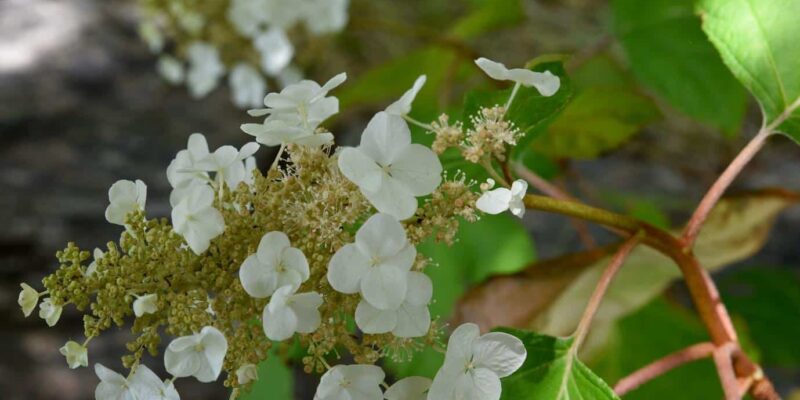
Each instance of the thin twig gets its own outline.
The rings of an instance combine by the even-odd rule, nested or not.
[[[726,400],[741,400],[743,393],[740,393],[740,388],[734,368],[732,358],[733,350],[739,346],[731,341],[722,346],[715,348],[712,354],[723,389]]]
[[[619,397],[637,388],[643,384],[681,365],[711,356],[715,348],[714,343],[707,342],[696,344],[670,354],[647,365],[639,369],[618,381],[614,388],[615,392]]]

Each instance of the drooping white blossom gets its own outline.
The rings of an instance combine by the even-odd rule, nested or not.
[[[383,394],[380,385],[384,379],[385,373],[380,367],[372,365],[336,365],[325,373],[321,378],[314,399],[319,400],[383,400]]]
[[[101,381],[98,385],[95,391],[95,399],[100,400],[180,400],[180,397],[172,382],[162,382],[155,373],[146,366],[141,364],[137,366],[135,371],[128,379],[118,373],[98,363],[95,366],[95,373]]]
[[[270,296],[280,287],[287,285],[296,287],[309,278],[309,264],[302,251],[291,246],[289,239],[283,232],[275,231],[265,234],[261,239],[256,253],[247,257],[240,268],[239,275],[242,286],[249,295],[256,298],[264,298]]]
[[[18,303],[21,308],[25,317],[31,316],[30,315],[36,307],[38,303],[39,297],[39,293],[32,287],[25,283],[21,283],[20,285],[22,289],[19,294],[18,299]]]
[[[384,392],[384,396],[386,400],[427,400],[427,392],[430,387],[432,382],[429,378],[417,376],[410,376],[396,382]]]
[[[264,32],[259,34],[254,38],[253,45],[259,52],[262,70],[268,75],[273,76],[278,74],[289,65],[294,54],[294,48],[283,29],[274,27]]]
[[[88,352],[86,347],[74,341],[68,341],[65,345],[60,348],[59,351],[65,358],[70,369],[75,369],[79,367],[88,367]]]
[[[436,154],[430,149],[419,144],[411,144],[411,134],[407,124],[401,117],[380,112],[371,119],[362,135],[360,145],[354,148],[344,148],[339,154],[338,165],[343,174],[351,181],[357,185],[362,193],[378,211],[392,215],[400,220],[411,217],[417,209],[417,197],[432,193],[441,182],[442,166]]]
[[[356,233],[355,242],[341,247],[330,260],[327,275],[327,279],[333,288],[342,293],[361,293],[362,297],[374,307],[383,310],[397,309],[402,304],[407,292],[408,273],[412,266],[416,255],[416,248],[408,243],[405,231],[400,223],[392,215],[378,213],[369,218]]]
[[[440,400],[478,399],[499,400],[501,393],[500,378],[509,376],[521,366],[527,356],[527,352],[521,340],[509,334],[498,332],[491,332],[480,336],[478,325],[467,323],[458,327],[450,336],[444,363],[437,373],[429,390],[428,398]]]
[[[229,84],[231,88],[232,100],[237,107],[244,108],[256,107],[260,105],[265,95],[267,85],[264,79],[258,71],[247,63],[242,62],[233,67],[229,76]]]
[[[428,332],[431,321],[431,317],[428,307],[432,294],[432,283],[429,277],[422,272],[410,271],[407,278],[407,289],[404,301],[397,309],[382,310],[375,307],[365,300],[360,300],[355,313],[355,319],[358,326],[364,333],[375,334],[391,332],[395,336],[405,338],[425,336]]]
[[[97,262],[103,258],[105,254],[100,248],[95,248],[93,251],[93,259],[85,271],[85,276],[92,276],[96,271],[97,266]]]
[[[323,303],[322,297],[318,292],[295,293],[297,288],[291,285],[287,285],[279,288],[273,293],[269,303],[264,309],[262,319],[264,331],[267,337],[272,340],[279,341],[285,340],[293,336],[296,332],[303,333],[312,333],[320,326],[321,318],[318,309]]]
[[[513,182],[511,188],[499,188],[488,191],[482,194],[480,198],[476,201],[476,207],[480,210],[489,214],[498,214],[508,210],[514,215],[520,218],[523,218],[526,208],[524,204],[524,197],[527,191],[528,185],[526,181],[520,179]]]
[[[237,380],[240,385],[244,385],[250,382],[258,379],[258,369],[256,365],[252,364],[245,364],[238,368],[236,372]]]
[[[195,163],[195,168],[209,172],[214,172],[216,181],[218,185],[225,183],[229,188],[234,189],[241,182],[245,179],[246,170],[245,169],[244,160],[256,153],[260,146],[254,142],[249,142],[243,146],[238,151],[234,146],[226,145],[221,147]]]
[[[133,307],[134,313],[136,317],[140,317],[145,314],[150,314],[155,313],[158,309],[158,305],[157,303],[158,299],[157,294],[153,293],[154,294],[148,294],[141,296],[137,296],[133,303]]]
[[[189,63],[189,69],[186,78],[191,95],[196,98],[202,98],[215,89],[221,76],[224,75],[225,69],[219,57],[218,50],[211,44],[200,42],[194,42],[187,48],[187,56]]]
[[[39,317],[44,320],[45,320],[48,326],[51,327],[55,326],[60,318],[60,317],[64,308],[60,305],[55,305],[50,298],[46,298],[39,305]]]
[[[411,110],[412,103],[426,81],[426,75],[422,75],[416,79],[412,87],[408,90],[396,101],[388,106],[385,110],[386,113],[399,116],[407,115]]]
[[[181,235],[193,251],[198,255],[204,252],[209,246],[211,240],[221,234],[225,228],[224,218],[220,212],[213,207],[214,191],[207,185],[195,185],[189,187],[186,194],[172,210],[171,215],[173,228],[175,232]]]
[[[560,86],[560,78],[547,71],[541,73],[522,68],[509,69],[503,64],[484,58],[479,58],[475,60],[476,65],[486,73],[491,79],[512,81],[527,87],[533,86],[544,96],[551,96],[557,92]]]
[[[126,216],[130,213],[139,210],[144,210],[146,202],[147,192],[147,186],[140,180],[133,181],[125,180],[119,180],[113,184],[109,190],[108,195],[110,204],[106,209],[105,214],[106,220],[111,223],[124,226]]]
[[[167,347],[164,357],[165,367],[168,372],[176,377],[184,377],[193,376],[200,382],[212,382],[217,379],[221,371],[228,345],[225,336],[217,329],[211,326],[205,326],[199,333],[174,339]]]

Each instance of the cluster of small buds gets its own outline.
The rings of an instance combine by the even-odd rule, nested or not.
[[[501,161],[505,161],[507,146],[513,146],[521,135],[521,131],[515,127],[513,123],[503,118],[507,110],[503,106],[481,108],[478,115],[470,116],[472,128],[467,131],[462,148],[462,154],[465,159],[474,163],[478,163],[487,158],[493,158]]]
[[[431,148],[436,154],[441,154],[449,148],[454,147],[458,147],[464,139],[463,124],[459,121],[452,125],[449,122],[449,117],[446,113],[439,116],[437,120],[431,123],[431,131],[435,136]]]

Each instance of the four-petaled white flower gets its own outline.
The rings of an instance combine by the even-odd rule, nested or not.
[[[258,379],[258,370],[256,365],[252,364],[245,364],[238,368],[236,372],[237,380],[240,385],[243,385]]]
[[[108,222],[119,225],[125,225],[125,218],[130,213],[139,210],[144,210],[146,202],[147,192],[147,186],[140,180],[133,181],[125,180],[119,180],[112,185],[109,190],[108,195],[110,203],[105,212],[105,217]]]
[[[189,61],[189,68],[186,79],[191,95],[196,98],[200,98],[205,96],[217,87],[218,81],[225,71],[224,65],[220,62],[218,51],[214,46],[207,43],[199,42],[190,44],[187,50],[187,57]]]
[[[405,231],[400,223],[393,216],[378,213],[369,218],[356,233],[355,242],[341,247],[330,260],[327,275],[327,279],[333,288],[342,293],[361,293],[362,297],[374,307],[383,310],[397,309],[403,303],[407,290],[408,273],[414,262],[416,255],[416,248],[408,243]]]
[[[21,283],[20,285],[22,289],[19,294],[18,299],[18,303],[20,306],[25,317],[29,316],[37,306],[39,298],[39,293],[33,288],[25,283]]]
[[[105,254],[100,248],[95,248],[93,251],[93,260],[84,272],[85,276],[92,276],[96,271],[97,266],[97,262],[103,258]]]
[[[385,373],[380,367],[372,365],[337,365],[329,370],[322,376],[314,398],[316,400],[383,400],[383,394],[380,385],[384,379]]]
[[[193,376],[200,382],[211,382],[217,379],[221,371],[228,345],[225,336],[217,329],[211,326],[205,326],[199,333],[174,339],[167,347],[164,357],[166,371],[176,377],[184,377]]]
[[[560,86],[560,78],[547,71],[541,73],[521,68],[509,69],[503,64],[484,58],[479,58],[474,61],[479,68],[483,70],[488,76],[496,80],[508,80],[527,87],[533,86],[544,96],[551,96],[557,92]]]
[[[363,194],[378,211],[389,214],[400,220],[411,217],[417,210],[417,196],[423,196],[432,193],[441,182],[442,166],[437,156],[431,149],[419,144],[412,144],[410,131],[405,121],[400,117],[381,112],[371,119],[363,133],[358,148],[344,148],[339,154],[338,165],[343,174],[360,188]]]
[[[277,288],[287,285],[297,287],[309,277],[309,264],[302,251],[291,246],[289,239],[283,232],[276,231],[265,234],[262,238],[256,253],[246,258],[239,270],[240,281],[246,292],[251,296],[257,298],[264,298],[273,294]]]
[[[267,86],[265,80],[258,71],[247,63],[242,62],[236,65],[231,71],[229,78],[229,84],[231,87],[231,92],[233,101],[236,106],[242,108],[255,107],[259,106],[265,94]]]
[[[431,385],[432,381],[428,378],[417,376],[411,376],[398,381],[388,388],[384,394],[386,400],[427,400],[427,392]]]
[[[88,367],[88,352],[86,347],[74,341],[68,341],[65,345],[60,348],[59,351],[65,357],[70,369],[75,369],[79,367]]]
[[[188,138],[187,148],[178,152],[176,156],[169,165],[167,169],[167,177],[170,184],[174,189],[183,188],[196,184],[204,184],[208,182],[208,174],[195,166],[199,161],[204,159],[210,154],[206,139],[202,133],[194,133]],[[177,203],[171,194],[170,202],[173,207]]]
[[[399,116],[407,115],[411,110],[412,103],[426,81],[426,76],[421,74],[415,81],[412,87],[403,94],[400,98],[385,109],[386,113]]]
[[[481,336],[477,324],[467,323],[458,327],[449,338],[444,364],[437,373],[428,394],[428,398],[440,400],[475,399],[496,400],[500,398],[501,392],[500,378],[509,376],[522,365],[527,355],[526,349],[520,339],[508,334],[499,332],[491,332]]]
[[[158,299],[157,294],[147,294],[142,296],[136,296],[136,299],[133,303],[133,307],[134,313],[136,317],[140,317],[145,314],[150,314],[155,313],[158,309],[157,301]]]
[[[256,153],[259,148],[258,143],[250,142],[243,146],[238,150],[233,146],[227,145],[220,147],[202,159],[196,162],[195,167],[202,170],[216,173],[215,179],[218,185],[222,185],[223,181],[230,189],[235,189],[237,185],[245,179],[246,173],[244,160]]]
[[[193,251],[198,255],[204,252],[210,246],[210,241],[224,231],[225,225],[222,214],[213,207],[214,193],[212,189],[205,185],[195,185],[188,188],[186,194],[172,210],[171,215],[174,231],[182,236]]]
[[[427,306],[432,296],[432,283],[429,277],[422,272],[410,271],[408,275],[407,291],[403,302],[397,309],[381,310],[373,306],[363,299],[358,305],[355,314],[355,320],[359,328],[365,333],[374,334],[390,332],[395,336],[406,338],[423,336],[428,333],[431,321],[430,313]]]
[[[481,196],[476,202],[476,207],[480,210],[489,214],[498,214],[509,209],[512,214],[520,218],[524,216],[526,208],[524,204],[524,197],[527,191],[528,184],[523,180],[517,180],[512,183],[511,189],[505,188],[499,188],[485,192]]]
[[[320,326],[321,318],[318,309],[323,302],[322,296],[318,292],[294,293],[297,288],[291,285],[287,285],[279,288],[273,293],[269,303],[264,309],[262,318],[263,326],[266,335],[270,340],[281,341],[290,338],[297,332],[302,333],[312,333]]]
[[[45,320],[48,326],[51,327],[55,326],[60,318],[60,317],[64,308],[60,305],[55,305],[50,298],[47,298],[42,301],[39,306],[39,317]]]
[[[118,373],[98,363],[95,366],[95,373],[101,381],[98,385],[95,391],[95,399],[100,400],[180,400],[180,397],[172,382],[163,382],[154,372],[144,365],[137,366],[135,371],[128,379]]]

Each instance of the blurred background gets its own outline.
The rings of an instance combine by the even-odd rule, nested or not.
[[[712,181],[760,125],[759,108],[729,74],[701,32],[690,1],[523,0],[413,0],[351,0],[349,22],[341,33],[313,37],[297,34],[295,62],[307,77],[320,81],[346,70],[349,81],[333,93],[342,101],[341,114],[328,124],[341,144],[354,144],[369,118],[409,87],[418,74],[428,73],[429,82],[415,104],[414,117],[431,121],[440,111],[457,110],[467,89],[494,87],[469,64],[477,56],[485,56],[515,67],[543,54],[571,54],[565,65],[577,88],[572,105],[532,146],[530,167],[585,201],[641,217],[664,227],[679,227]],[[83,337],[81,316],[68,307],[57,327],[48,329],[38,317],[24,318],[16,302],[20,282],[35,283],[58,266],[53,254],[71,240],[87,250],[118,238],[119,228],[104,221],[108,187],[118,179],[141,179],[148,184],[148,216],[169,215],[167,165],[192,132],[204,132],[212,148],[227,144],[241,145],[251,139],[237,128],[252,119],[230,101],[230,89],[224,83],[203,99],[192,99],[185,87],[168,85],[156,70],[156,57],[139,37],[139,4],[134,0],[0,0],[0,322],[0,396],[4,399],[92,399],[97,380],[91,368],[69,370],[58,350],[66,340]],[[795,206],[777,215],[767,240],[753,255],[715,272],[715,277],[748,345],[786,397],[800,384],[800,212]],[[432,308],[445,319],[453,315],[456,301],[467,289],[493,274],[515,272],[534,262],[585,248],[568,219],[530,211],[521,224],[509,218],[488,219],[464,231],[456,250],[428,245],[429,256],[460,274],[434,276],[436,290],[447,283]],[[673,282],[663,293],[616,322],[613,337],[589,362],[609,383],[651,360],[705,337],[681,283]],[[776,137],[734,183],[734,191],[781,186],[800,191],[800,151],[788,138]],[[701,399],[722,398],[711,362],[699,362],[667,375],[624,398]],[[315,378],[276,366],[264,366],[261,378],[279,380],[282,387],[251,397],[311,399]],[[113,329],[91,343],[90,360],[119,370],[127,332]],[[185,399],[226,399],[229,393],[220,385],[178,380],[178,389]],[[257,155],[262,168],[269,164],[274,150],[263,147]],[[594,227],[589,233],[601,244],[612,238]],[[452,255],[461,252],[474,256],[471,261]],[[160,359],[149,364],[160,369]]]

